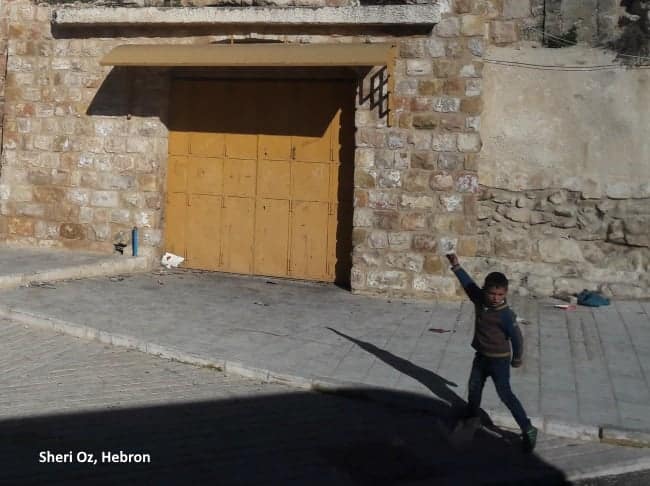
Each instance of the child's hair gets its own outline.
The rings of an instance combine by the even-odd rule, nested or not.
[[[491,272],[486,276],[484,284],[484,288],[501,288],[508,289],[508,279],[503,273],[499,272]]]

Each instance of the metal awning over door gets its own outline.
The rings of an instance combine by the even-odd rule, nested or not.
[[[164,44],[144,45],[135,44],[117,46],[101,59],[100,64],[114,66],[189,67],[308,67],[331,66],[380,66],[387,65],[390,70],[391,59],[394,54],[394,45],[383,43],[369,44],[219,44],[191,45]]]

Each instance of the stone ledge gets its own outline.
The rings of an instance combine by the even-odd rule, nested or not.
[[[400,5],[310,8],[301,7],[281,8],[257,7],[171,7],[165,8],[149,7],[137,8],[115,7],[64,7],[54,9],[52,13],[52,24],[59,26],[125,26],[172,25],[193,26],[250,24],[269,25],[337,25],[352,26],[357,25],[374,26],[407,25],[432,27],[441,20],[440,5]]]

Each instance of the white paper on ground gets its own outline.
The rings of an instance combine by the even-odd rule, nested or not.
[[[181,264],[184,260],[184,258],[180,256],[167,252],[161,257],[161,264],[168,269],[173,268],[171,267],[176,267]]]

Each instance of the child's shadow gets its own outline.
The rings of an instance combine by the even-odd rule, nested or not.
[[[466,401],[454,392],[449,386],[456,387],[456,383],[452,382],[429,370],[416,365],[412,362],[391,353],[372,344],[347,335],[330,327],[326,328],[352,342],[398,371],[418,381],[430,390],[435,395],[435,401],[424,397],[419,401],[415,395],[408,395],[408,406],[429,411],[442,420],[442,424],[450,435],[456,429],[460,419],[464,417],[467,405]],[[489,430],[509,440],[513,440],[517,436],[495,426],[487,414],[481,410],[481,424]]]

